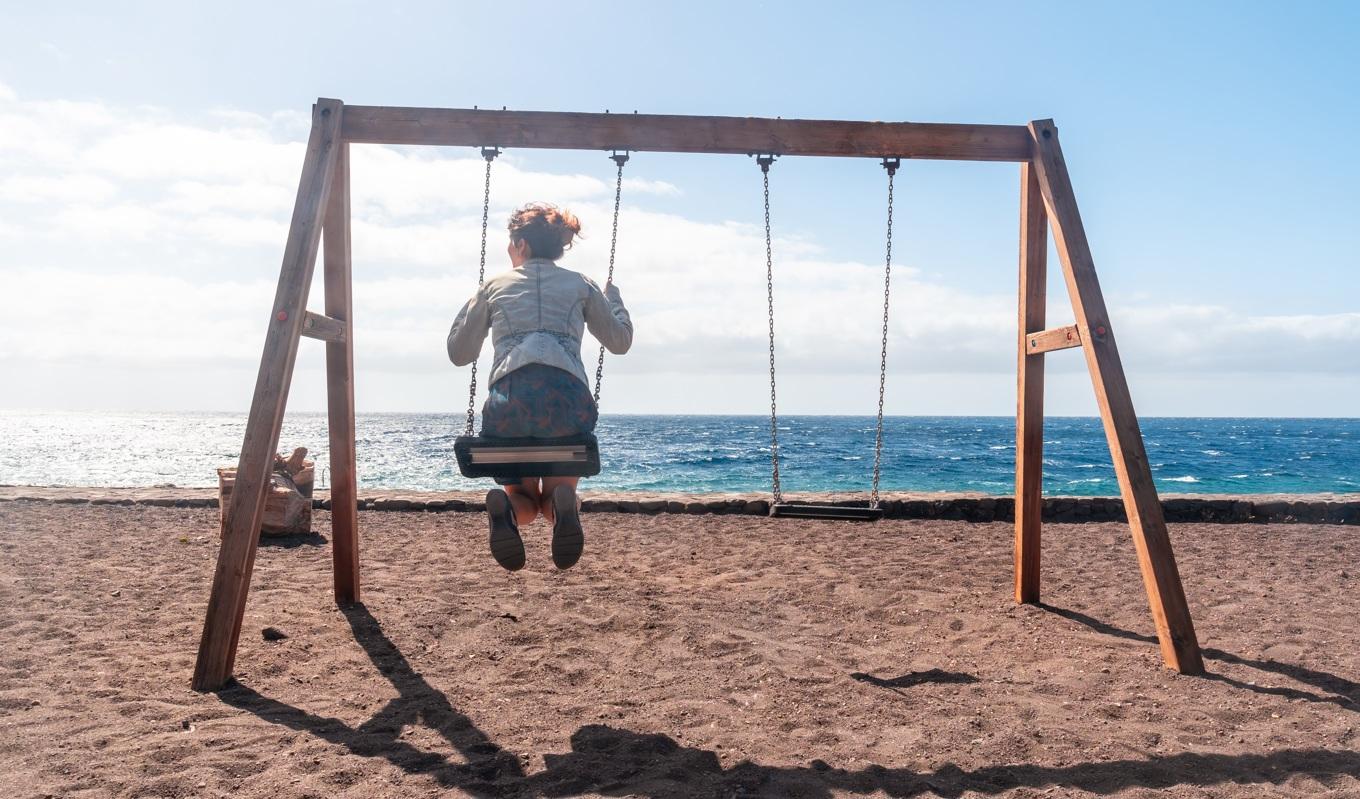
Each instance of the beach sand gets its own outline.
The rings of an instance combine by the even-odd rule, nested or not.
[[[1011,524],[905,520],[862,524],[733,516],[587,514],[587,552],[579,566],[563,574],[551,568],[544,526],[527,528],[530,565],[515,575],[501,571],[486,552],[484,518],[472,513],[361,512],[364,604],[342,611],[330,600],[329,514],[317,511],[314,534],[269,542],[260,549],[232,686],[214,695],[191,692],[189,680],[216,555],[217,510],[8,502],[0,504],[0,796],[493,797],[1173,796],[1177,797],[1360,796],[1360,539],[1354,527],[1311,525],[1172,525],[1172,534],[1210,675],[1191,679],[1162,668],[1127,526],[1116,523],[1046,525],[1044,608],[1011,602]],[[267,642],[269,626],[288,637]]]

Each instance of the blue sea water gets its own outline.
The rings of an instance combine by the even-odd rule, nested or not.
[[[0,484],[76,486],[216,486],[215,467],[235,464],[246,419],[242,413],[89,413],[0,411]],[[1222,493],[1227,494],[1360,492],[1360,419],[1212,418],[1148,418],[1141,421],[1153,475],[1164,493]],[[761,492],[770,489],[769,418],[752,416],[604,416],[598,428],[604,472],[587,483],[594,489],[653,492]],[[1014,420],[1008,417],[892,417],[885,419],[882,487],[884,491],[967,491],[1004,495],[1013,492]],[[462,428],[461,414],[368,414],[355,422],[361,487],[442,490],[485,488],[488,482],[462,479],[453,460],[453,443]],[[874,418],[842,416],[795,416],[780,418],[781,474],[785,491],[861,491],[869,488],[873,462]],[[1113,495],[1119,492],[1099,419],[1057,417],[1045,421],[1044,491],[1056,495]],[[286,418],[280,449],[307,445],[317,457],[320,486],[327,485],[325,415],[303,413]]]

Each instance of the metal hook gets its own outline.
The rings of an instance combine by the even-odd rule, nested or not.
[[[621,168],[629,161],[629,151],[625,150],[621,151],[617,150],[613,150],[610,158]]]
[[[901,159],[897,157],[888,158],[884,157],[881,163],[881,166],[886,169],[889,176],[894,176],[900,166]]]
[[[498,147],[481,147],[481,155],[487,162],[491,162],[503,151]]]
[[[763,155],[753,154],[763,173],[769,173],[769,168],[779,156],[774,153]]]

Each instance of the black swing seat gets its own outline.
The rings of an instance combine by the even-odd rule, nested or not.
[[[460,436],[455,440],[454,451],[462,476],[472,478],[578,477],[595,476],[601,471],[597,438],[592,433],[555,438],[500,438],[476,436]]]
[[[882,508],[782,502],[771,504],[768,516],[860,521],[873,521],[883,518]]]

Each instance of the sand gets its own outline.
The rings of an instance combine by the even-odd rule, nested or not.
[[[507,575],[487,555],[483,518],[472,513],[362,513],[364,605],[341,611],[329,598],[328,514],[316,513],[316,533],[261,547],[237,662],[237,683],[216,694],[195,694],[188,685],[216,552],[216,510],[7,502],[0,505],[0,796],[513,797],[1173,796],[1177,797],[1360,796],[1360,537],[1354,527],[1307,525],[1173,525],[1172,534],[1211,675],[1192,679],[1162,669],[1127,527],[1114,523],[1046,526],[1044,608],[1011,603],[1011,525],[936,521],[812,522],[741,516],[587,515],[587,556],[568,573],[551,569],[544,527],[528,529],[530,567]]]

